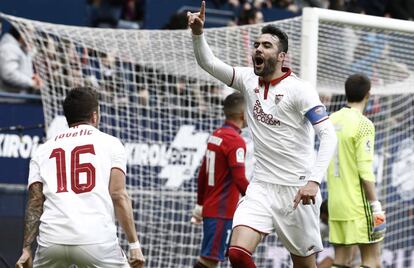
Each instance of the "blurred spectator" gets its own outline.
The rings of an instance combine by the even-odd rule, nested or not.
[[[277,7],[282,8],[294,13],[298,13],[300,11],[298,6],[296,5],[294,0],[275,0],[274,3],[275,7]]]
[[[264,21],[263,14],[260,10],[253,7],[251,8],[246,10],[245,8],[242,12],[241,12],[239,21],[239,25],[245,25],[252,24],[263,23]]]
[[[314,7],[323,8],[324,6],[323,2],[320,0],[295,0],[295,4],[301,9],[305,7]]]
[[[410,20],[414,20],[414,1],[412,0],[393,0],[387,2],[386,10],[385,11],[388,16],[392,18],[399,19]]]
[[[188,28],[187,15],[187,11],[181,11],[183,12],[178,12],[174,14],[171,16],[169,22],[162,28],[165,29],[171,30],[182,29],[186,29]]]
[[[388,0],[358,0],[358,3],[362,8],[363,9],[365,14],[370,15],[379,16],[383,16],[385,15],[385,11],[386,1]]]
[[[30,91],[34,90],[38,91],[42,87],[42,82],[40,78],[37,74],[34,74],[31,54],[29,48],[16,28],[15,29],[12,25],[9,32],[4,34],[0,42],[0,75],[1,89],[16,93],[24,91]]]
[[[144,17],[144,0],[124,0],[125,2],[123,5],[121,16],[117,26],[118,28],[139,29]]]
[[[144,17],[144,0],[126,0],[123,7],[122,12],[121,19],[129,21],[142,21]]]
[[[89,9],[90,24],[92,27],[109,28],[116,28],[120,19],[123,6],[123,0],[89,0],[87,1]]]

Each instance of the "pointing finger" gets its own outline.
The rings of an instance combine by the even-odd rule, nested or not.
[[[203,0],[201,4],[201,6],[199,15],[200,19],[204,21],[205,15],[205,7],[206,5],[204,0]]]

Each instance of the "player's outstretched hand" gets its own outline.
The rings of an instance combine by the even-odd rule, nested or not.
[[[195,35],[199,35],[202,34],[205,20],[205,1],[202,1],[200,9],[200,11],[196,13],[187,12],[188,25],[191,29],[193,34]]]
[[[136,248],[138,249],[130,249],[129,252],[129,263],[132,268],[142,268],[144,267],[145,259],[140,248]]]
[[[301,200],[304,206],[305,205],[315,204],[315,199],[317,194],[319,190],[319,185],[317,182],[313,181],[308,181],[308,183],[304,186],[299,188],[294,200],[294,204],[293,208],[296,209],[299,204]]]
[[[26,248],[24,248],[22,254],[18,260],[15,266],[17,268],[31,268],[33,267],[31,250]]]

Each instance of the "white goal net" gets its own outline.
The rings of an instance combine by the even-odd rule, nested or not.
[[[101,130],[118,137],[124,142],[128,153],[128,187],[132,197],[136,223],[148,267],[191,267],[199,253],[202,235],[201,227],[189,224],[191,211],[196,199],[196,173],[204,152],[206,140],[210,132],[221,124],[223,119],[221,108],[223,98],[230,90],[200,69],[195,62],[190,33],[185,30],[164,31],[158,30],[123,30],[84,28],[50,24],[2,15],[21,32],[34,54],[35,68],[44,82],[42,96],[46,125],[50,125],[57,116],[62,114],[61,104],[68,90],[75,86],[90,85],[99,89],[101,105]],[[316,82],[322,98],[331,113],[344,106],[343,84],[346,76],[354,72],[365,72],[372,78],[374,86],[367,114],[376,126],[376,169],[378,194],[387,212],[388,228],[383,248],[383,267],[414,267],[414,182],[413,177],[414,149],[413,71],[414,65],[414,34],[401,31],[389,31],[370,26],[352,26],[338,22],[326,22],[320,20],[318,33]],[[234,66],[249,66],[251,43],[259,33],[262,25],[216,28],[205,30],[208,42],[216,56]],[[265,239],[254,256],[258,267],[292,267],[287,253],[273,235]],[[289,34],[289,54],[287,63],[297,75],[301,73],[301,41],[302,17],[274,22]],[[221,267],[230,267],[226,261]],[[125,245],[125,237],[120,240]]]

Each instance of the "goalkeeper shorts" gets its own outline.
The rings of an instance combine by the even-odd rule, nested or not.
[[[375,240],[371,239],[372,227],[371,218],[362,217],[357,219],[346,221],[329,220],[329,242],[332,244],[345,245],[362,244],[366,244],[375,243],[384,239],[382,238]]]
[[[208,218],[204,217],[203,220],[203,237],[201,253],[201,257],[212,260],[217,261],[224,261],[230,239],[231,230],[232,226],[232,220],[226,219],[212,218]]]

